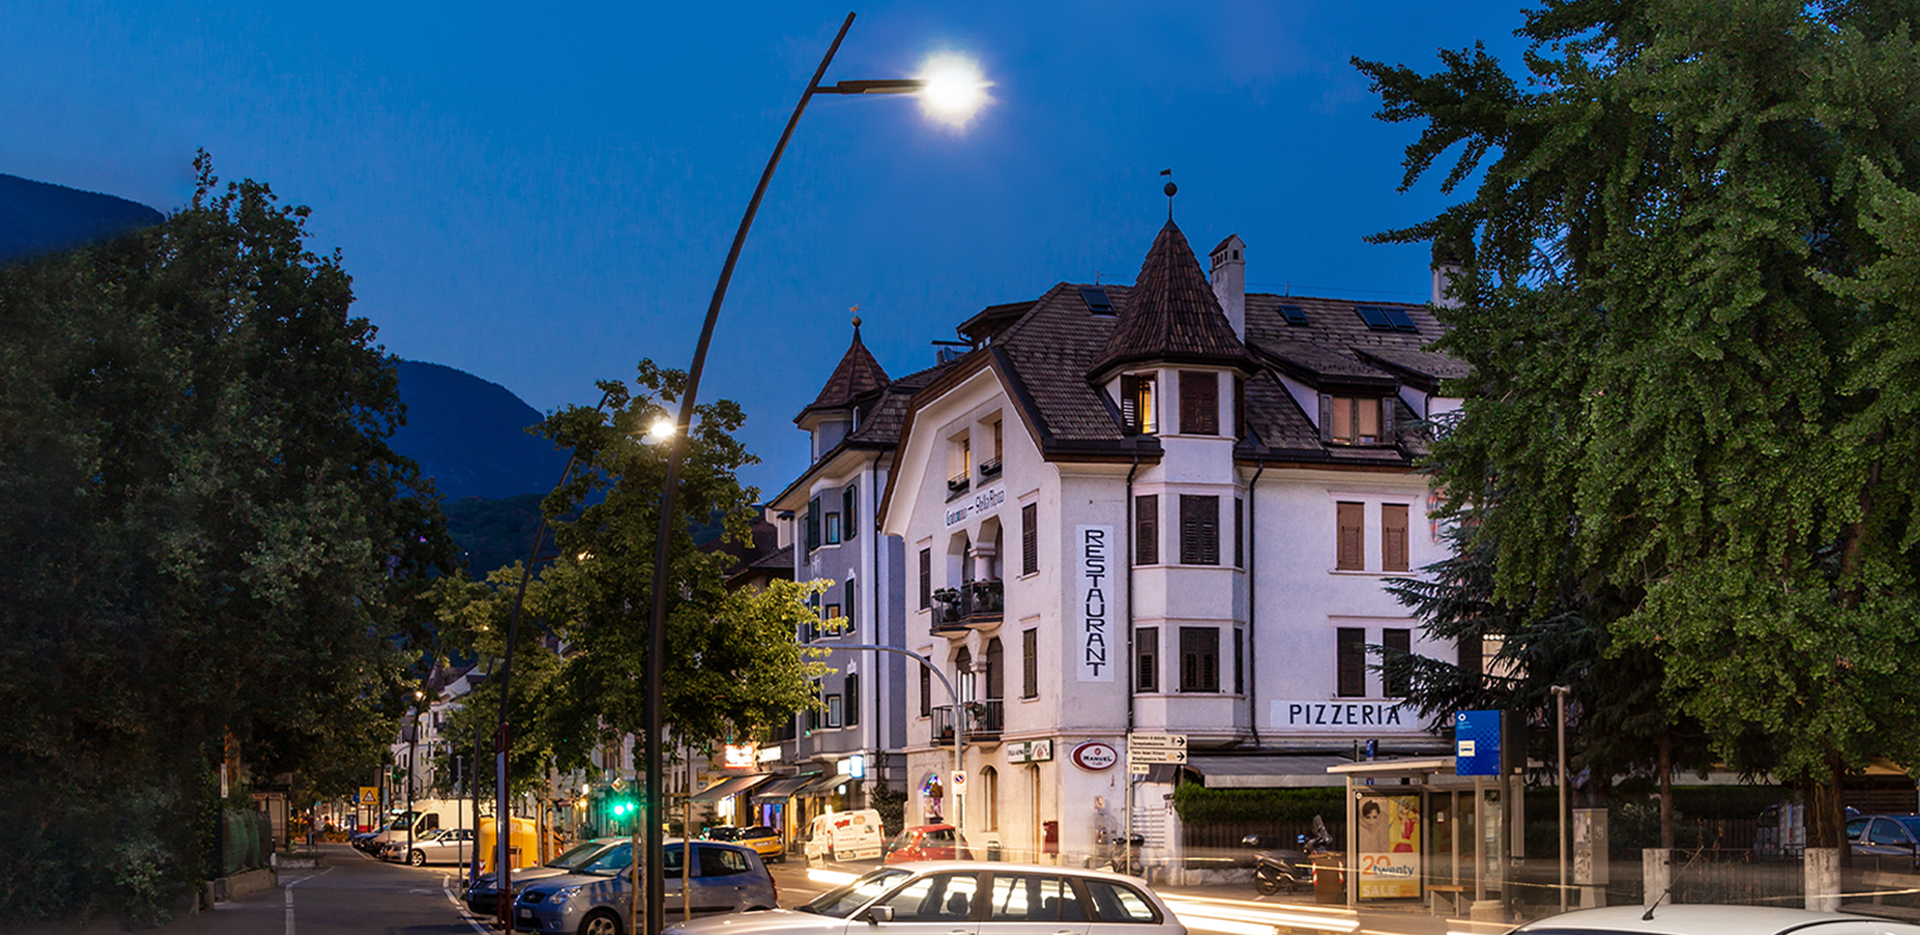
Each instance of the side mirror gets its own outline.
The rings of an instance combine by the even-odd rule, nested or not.
[[[868,908],[861,916],[870,924],[889,923],[893,921],[894,915],[893,907],[886,905],[876,905]]]

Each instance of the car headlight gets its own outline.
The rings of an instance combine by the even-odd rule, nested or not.
[[[551,898],[555,902],[560,902],[569,899],[578,893],[584,887],[578,884],[563,887],[553,892]]]

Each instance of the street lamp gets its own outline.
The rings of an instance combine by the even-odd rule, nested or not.
[[[1566,756],[1566,697],[1571,693],[1571,687],[1555,685],[1549,688],[1555,699],[1557,728],[1557,751],[1556,755],[1558,804],[1559,872],[1559,909],[1564,913],[1568,908],[1568,852],[1567,819],[1568,806]]]
[[[645,792],[647,827],[645,874],[646,910],[644,933],[658,935],[664,924],[664,843],[661,822],[661,782],[664,726],[663,709],[667,570],[678,485],[685,444],[668,444],[666,470],[656,538],[648,650],[646,658],[647,741]],[[839,82],[829,87],[820,83],[856,16],[850,11],[803,92],[772,153],[741,220],[709,303],[680,404],[677,438],[685,439],[694,414],[698,390],[714,328],[746,237],[775,170],[801,116],[814,94],[918,93],[939,87],[942,101],[950,103],[960,96],[948,90],[959,82],[948,72],[918,78]]]

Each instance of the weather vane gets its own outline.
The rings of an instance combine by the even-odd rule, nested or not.
[[[1177,192],[1177,185],[1171,180],[1172,170],[1170,168],[1161,170],[1160,175],[1169,177],[1163,189],[1169,200],[1168,209],[1168,216],[1170,223],[1173,219],[1173,198]]]

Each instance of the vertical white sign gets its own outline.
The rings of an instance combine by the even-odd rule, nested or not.
[[[1118,628],[1125,625],[1114,612],[1116,605],[1109,598],[1115,591],[1113,566],[1115,542],[1112,525],[1078,525],[1073,555],[1077,565],[1075,602],[1071,618],[1076,625],[1077,680],[1081,682],[1113,682],[1124,640]]]

